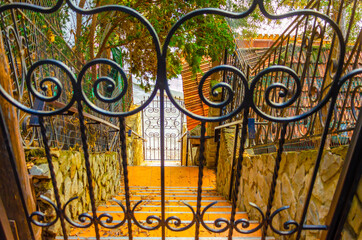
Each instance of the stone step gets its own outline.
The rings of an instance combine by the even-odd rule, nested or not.
[[[167,186],[166,184],[165,189],[166,190],[196,190],[199,188],[196,186]],[[160,190],[161,188],[161,186],[129,186],[129,189],[132,190],[136,189],[137,190],[143,189],[146,190]],[[202,186],[201,190],[216,190],[215,187],[211,186]],[[123,184],[121,187],[122,191],[124,188]]]
[[[220,218],[230,219],[230,212],[215,212],[209,211],[204,214],[204,220],[209,220],[211,221]],[[193,216],[194,216],[192,212],[191,211],[189,212],[165,212],[165,218],[167,218],[173,216],[179,217],[182,220],[192,220]],[[135,216],[137,220],[146,220],[146,218],[152,215],[156,216],[161,217],[161,212],[159,211],[149,211],[151,212],[143,211],[138,211],[140,212],[135,212]],[[100,215],[104,213],[106,213],[112,216],[114,220],[121,220],[124,218],[124,214],[122,210],[118,211],[97,211],[98,215]],[[244,212],[238,212],[235,216],[236,219],[247,219],[248,217],[246,213]]]
[[[190,200],[197,200],[197,196],[195,195],[165,195],[165,200],[175,200],[184,201],[186,202]],[[145,200],[143,201],[152,200],[160,200],[162,196],[158,195],[131,195],[130,198],[132,200]],[[214,201],[225,200],[223,197],[212,195],[211,196],[205,195],[206,196],[202,196],[202,200],[212,200]],[[114,199],[119,200],[125,200],[125,196],[124,195],[122,196],[115,196]]]
[[[196,213],[198,186],[198,167],[171,167],[165,169],[165,219],[172,216],[181,219],[181,225],[177,227],[172,220],[169,225],[173,228],[181,228],[186,226],[192,222],[194,216],[192,212],[183,202],[189,204]],[[140,224],[148,227],[158,225],[155,219],[152,224],[146,224],[147,217],[154,216],[161,218],[161,196],[160,167],[129,167],[129,173],[130,185],[129,192],[131,208],[141,200],[144,201],[135,209],[135,217]],[[215,174],[210,170],[204,170],[204,175],[202,191],[201,211],[210,204],[216,201],[218,203],[208,209],[204,216],[204,223],[210,228],[218,230],[227,225],[222,223],[219,229],[215,225],[215,221],[221,218],[230,219],[232,207],[230,202],[223,197],[219,195],[215,188]],[[101,218],[103,223],[111,226],[121,222],[124,218],[124,213],[121,207],[111,200],[97,207],[97,215],[107,214],[113,217],[113,223],[106,223],[107,218]],[[128,239],[128,225],[126,221],[122,226],[114,229],[105,228],[99,225],[99,230],[101,239],[117,240]],[[137,226],[132,219],[132,232],[135,240],[141,239],[150,240],[161,239],[162,233],[161,227],[155,230],[147,231]],[[174,231],[167,228],[165,230],[166,239],[183,240],[195,239],[195,232],[196,224],[193,224],[190,228],[183,231]],[[68,239],[91,240],[95,239],[95,233],[94,226],[85,229],[81,228],[71,228],[71,237]],[[215,233],[210,231],[200,224],[199,232],[200,240],[221,240],[228,239],[229,229],[222,233]],[[261,229],[250,234],[242,234],[234,230],[232,239],[239,240],[255,240],[261,238]],[[114,198],[122,203],[124,207],[126,206],[124,186],[120,186],[120,192]],[[238,211],[235,217],[237,219],[248,219],[247,213]],[[260,224],[256,221],[250,221],[250,226],[242,230],[248,231],[256,227]],[[265,238],[271,240],[275,238]]]
[[[192,190],[186,191],[188,190],[167,190],[166,188],[165,193],[167,195],[173,194],[178,195],[197,195],[197,190]],[[156,194],[160,194],[161,191],[159,190],[131,190],[130,189],[129,194],[133,195],[137,194],[138,195],[145,195]],[[212,190],[203,190],[202,193],[202,195],[213,195],[217,196],[219,195],[216,191]],[[124,193],[123,191],[118,194],[119,195],[124,195]]]
[[[184,202],[188,204],[194,208],[197,204],[197,200],[193,199],[189,199],[185,200],[181,199],[177,199],[175,200],[169,200],[165,201],[165,206],[186,206],[182,203]],[[153,199],[151,200],[143,200],[141,204],[140,203],[140,207],[151,206],[161,206],[161,200],[159,199]],[[229,206],[231,209],[231,204],[227,200],[221,199],[223,200],[217,200],[217,205],[216,203],[213,207]],[[214,200],[202,199],[201,204],[202,208],[216,201]],[[110,201],[105,204],[100,205],[100,207],[118,206],[114,201]],[[140,201],[135,199],[130,199],[131,205],[132,208],[136,203]],[[119,201],[125,206],[126,202],[124,199]]]
[[[119,228],[113,229],[106,229],[100,226],[100,236],[107,237],[104,239],[113,239],[110,237],[124,237],[128,236],[128,228],[126,223]],[[147,239],[147,237],[152,237],[160,239],[162,235],[162,230],[159,228],[155,230],[149,231],[142,229],[133,224],[132,229],[133,235],[138,237],[142,237],[142,239]],[[186,239],[190,237],[195,236],[195,223],[193,226],[186,230],[179,232],[170,230],[166,228],[165,233],[168,240],[171,237],[176,237],[180,239]],[[217,233],[211,232],[206,229],[200,224],[200,229],[199,233],[200,237],[207,239],[211,238],[220,239],[228,236],[228,230],[222,233]],[[94,237],[95,235],[94,227],[92,226],[86,229],[78,228],[72,231],[74,236],[75,234],[77,237]],[[237,237],[242,237],[246,239],[254,239],[252,237],[258,237],[256,239],[260,239],[261,233],[261,229],[255,232],[250,234],[242,234],[235,231],[233,233],[233,239],[237,239]],[[255,223],[251,223],[249,227],[243,230],[249,230],[256,227],[259,224]],[[217,229],[212,222],[208,221],[206,224],[209,228]],[[190,221],[185,221],[180,225],[183,227],[190,223]],[[145,223],[145,221],[140,221],[141,224],[145,226],[150,226]],[[175,225],[170,225],[173,227]],[[95,238],[88,238],[93,239]]]
[[[130,238],[126,237],[100,237],[101,240],[127,240]],[[69,240],[96,240],[96,237],[68,237]],[[203,240],[226,240],[229,238],[225,237],[201,237],[198,239]],[[259,240],[262,238],[258,237],[233,237],[233,240]],[[196,238],[192,237],[168,237],[167,240],[193,240]],[[160,238],[158,237],[133,237],[134,240],[160,240]],[[266,237],[266,240],[274,240],[274,238],[272,237]],[[64,239],[65,238],[59,237],[55,238],[58,240]]]
[[[167,205],[165,206],[165,210],[169,212],[178,212],[189,211],[189,208],[182,203],[178,203],[181,205]],[[136,211],[159,211],[161,206],[159,205],[152,205],[146,204],[148,205],[142,205],[142,204],[136,208]],[[226,212],[231,212],[232,207],[229,205],[223,206],[218,205],[214,205],[207,211]],[[106,211],[110,210],[111,211],[116,209],[120,209],[120,205],[100,205],[97,209],[97,211]],[[190,204],[194,209],[195,211],[196,207],[196,201],[195,204]],[[208,205],[202,204],[201,209]]]

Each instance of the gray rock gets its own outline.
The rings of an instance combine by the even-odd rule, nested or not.
[[[340,156],[332,154],[331,152],[326,152],[323,158],[320,169],[321,177],[324,183],[330,179],[340,170],[342,162],[343,162],[342,158]]]
[[[41,164],[39,165],[34,165],[29,171],[30,175],[37,176],[46,176],[50,177],[50,173],[48,164]]]
[[[59,189],[60,191],[61,189],[61,188],[63,181],[63,176],[61,172],[58,172],[56,175],[56,179],[57,185]]]
[[[71,195],[71,187],[72,183],[70,178],[71,177],[67,176],[64,181],[64,197],[67,202],[72,196]]]
[[[53,150],[51,151],[50,152],[51,156],[58,158],[60,157],[60,151],[58,150]]]
[[[78,195],[82,195],[84,192],[84,186],[81,180],[80,182],[79,180],[78,185]]]
[[[78,181],[79,183],[78,179],[77,172],[76,172],[72,180],[71,193],[73,195],[79,195],[78,190]]]

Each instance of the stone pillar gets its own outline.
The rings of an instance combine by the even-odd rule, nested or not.
[[[130,138],[127,134],[127,152],[128,164],[137,166],[142,165],[143,161],[144,161],[143,156],[143,141],[137,136],[133,134],[131,134]],[[135,114],[127,117],[126,120],[126,125],[132,130],[140,136],[142,136],[142,119],[141,112],[139,112]],[[130,111],[139,107],[138,105],[135,105],[131,106]],[[129,130],[128,127],[127,130]]]

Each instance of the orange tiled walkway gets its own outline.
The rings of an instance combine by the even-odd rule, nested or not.
[[[187,202],[196,212],[197,195],[198,167],[165,167],[165,188],[166,218],[170,216],[178,216],[182,221],[181,226],[185,226],[192,221],[193,214],[189,208],[185,206],[182,202]],[[143,200],[142,204],[137,207],[135,217],[143,224],[147,226],[145,221],[148,216],[153,215],[161,217],[160,184],[160,167],[139,166],[129,167],[129,179],[131,203],[132,208],[139,200]],[[208,210],[204,217],[206,224],[211,227],[214,227],[213,222],[218,218],[230,219],[231,204],[222,197],[219,196],[215,190],[215,174],[213,170],[205,169],[203,181],[202,209],[212,202],[217,201],[219,202]],[[115,229],[107,229],[100,226],[101,239],[128,239],[128,233],[127,222],[122,226]],[[98,207],[98,214],[107,213],[114,217],[114,225],[124,218],[122,208],[111,201]],[[147,231],[140,228],[133,224],[132,227],[134,239],[161,239],[161,228],[151,231]],[[166,228],[166,233],[167,239],[194,239],[195,231],[195,225],[185,231],[179,232],[172,231]],[[95,239],[94,227],[86,229],[73,229],[71,239]],[[228,231],[218,234],[210,232],[200,225],[200,239],[226,239]],[[234,235],[233,239],[260,239],[260,231],[247,235],[238,233],[234,231]],[[121,189],[119,194],[114,198],[121,201],[125,205],[124,189]],[[243,218],[247,219],[246,213],[241,212],[237,212],[237,219]],[[256,223],[249,227],[256,227]]]

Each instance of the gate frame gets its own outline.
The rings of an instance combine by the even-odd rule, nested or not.
[[[204,214],[214,203],[210,204],[201,211],[203,174],[204,164],[205,126],[207,122],[217,122],[230,118],[243,111],[242,134],[236,175],[235,190],[232,197],[232,209],[230,219],[216,219],[214,225],[220,229],[212,229],[211,232],[224,232],[229,231],[229,239],[232,239],[233,230],[240,232],[245,231],[251,233],[268,226],[272,227],[272,217],[284,209],[280,208],[273,213],[268,209],[265,216],[258,206],[251,205],[261,213],[263,219],[255,229],[246,230],[250,222],[244,219],[235,219],[237,197],[245,142],[249,110],[253,110],[269,121],[283,123],[276,162],[279,166],[288,124],[307,117],[319,110],[316,106],[310,112],[286,119],[269,116],[256,107],[250,95],[231,113],[218,118],[210,118],[194,114],[181,107],[174,98],[170,98],[171,102],[182,112],[196,119],[201,122],[201,140],[199,159],[199,174],[196,213],[191,206],[186,205],[193,211],[194,220],[185,227],[180,227],[182,221],[174,215],[166,219],[165,210],[165,175],[164,164],[165,160],[164,151],[161,151],[161,217],[147,216],[148,224],[155,219],[157,226],[146,226],[137,221],[134,213],[136,208],[141,202],[138,202],[131,210],[127,166],[127,151],[122,151],[122,159],[125,187],[126,208],[122,207],[124,211],[124,220],[119,224],[112,226],[106,224],[107,228],[116,228],[128,221],[129,238],[132,239],[132,219],[135,225],[149,231],[162,228],[162,239],[166,238],[165,232],[166,228],[175,231],[183,231],[195,225],[195,239],[199,239],[200,225],[209,230],[203,219]],[[64,226],[65,220],[75,226],[82,227],[68,218],[65,212],[65,208],[74,198],[65,203],[60,202],[49,148],[47,143],[46,132],[43,122],[43,117],[47,115],[55,115],[65,111],[76,103],[78,108],[84,155],[92,208],[92,216],[89,214],[90,224],[85,227],[94,225],[97,239],[100,239],[99,225],[105,227],[104,222],[100,220],[103,216],[97,213],[93,191],[92,176],[89,159],[83,108],[84,104],[105,115],[116,116],[120,118],[120,138],[122,150],[126,149],[126,135],[125,117],[143,109],[147,106],[159,91],[160,97],[160,142],[161,150],[165,149],[165,121],[165,97],[164,93],[171,95],[167,82],[166,65],[166,57],[167,51],[160,51],[167,48],[173,35],[181,24],[195,16],[205,14],[217,14],[227,17],[238,17],[233,14],[219,9],[205,9],[197,10],[186,15],[173,26],[163,45],[159,42],[155,30],[142,15],[132,9],[121,6],[106,6],[93,10],[85,10],[72,6],[78,14],[95,14],[104,10],[117,10],[129,13],[139,19],[148,29],[157,44],[158,64],[157,86],[147,101],[139,109],[125,113],[115,113],[97,109],[86,96],[82,96],[83,90],[81,84],[82,78],[87,68],[96,64],[108,64],[119,67],[107,59],[95,59],[85,65],[77,78],[72,71],[68,72],[74,85],[74,99],[65,107],[52,112],[39,112],[33,109],[26,108],[1,91],[2,96],[22,110],[34,113],[39,115],[45,150],[52,177],[55,196],[58,205],[52,204],[60,220]],[[235,67],[220,65],[207,72],[200,81],[201,88],[207,77],[218,71],[231,71],[243,79],[245,86],[245,95],[252,94],[258,81],[267,73],[281,71],[289,74],[294,78],[297,85],[295,96],[288,101],[278,105],[269,102],[268,104],[277,108],[282,108],[290,106],[300,93],[298,91],[300,80],[294,71],[284,66],[269,67],[258,74],[249,86],[243,73]],[[331,120],[334,105],[341,85],[353,75],[362,73],[362,68],[341,78],[342,65],[338,65],[337,72],[330,90],[325,98],[317,105],[320,109],[331,100],[331,104],[328,108],[328,113],[319,151],[311,184],[308,190],[310,195],[313,189],[315,177],[318,169],[328,133],[328,127]],[[288,221],[283,227],[288,230],[290,225],[298,226],[287,232],[272,229],[280,235],[290,235],[298,231],[297,239],[302,230],[327,230],[331,237],[338,239],[338,232],[332,232],[331,226],[321,225],[304,225],[305,215],[299,224],[295,221]],[[19,8],[34,10],[41,12],[48,13],[61,7],[63,1],[59,0],[54,8],[42,8],[24,3],[18,3],[0,6],[0,12],[6,9]],[[332,26],[337,33],[339,38],[344,38],[337,24],[327,16],[311,10],[301,10],[289,13],[290,17],[296,12],[300,15],[304,14],[322,18]],[[251,7],[243,13],[239,17],[245,17],[259,7],[264,16],[271,19],[285,18],[269,14],[264,7],[262,0],[254,0]],[[358,148],[356,144],[361,142],[361,112],[358,124],[359,127],[354,139],[353,148],[348,150],[351,161],[355,162],[361,151],[356,152]],[[42,214],[38,212],[34,212],[25,219],[39,226],[50,226],[57,222],[42,223],[32,218]],[[42,64],[53,64],[68,71],[67,67],[62,63],[55,60],[44,60],[38,62],[31,67],[34,68]],[[199,87],[200,98],[211,106],[220,108],[230,103],[226,101],[218,104],[205,99]],[[342,213],[344,219],[347,214],[348,204],[344,204],[345,210],[335,212],[333,219]],[[344,43],[340,41],[341,46],[339,64],[343,62],[345,47]],[[359,178],[360,169],[351,169],[353,165],[349,164],[348,169],[355,172],[354,176]],[[269,93],[276,87],[287,88],[283,85],[268,86]],[[231,85],[218,85],[214,87],[225,87],[232,92]],[[338,222],[332,221],[340,230],[343,220]],[[305,203],[304,214],[308,208],[310,197]],[[340,194],[338,204],[345,202]],[[170,226],[172,220],[176,220],[175,227]],[[277,177],[273,177],[272,189],[275,184]],[[349,196],[356,185],[352,183],[353,187],[348,192]],[[223,223],[227,226],[222,228],[219,223]],[[68,6],[72,4],[71,0],[67,2]],[[112,223],[108,217],[107,224]],[[348,177],[348,172],[342,176]],[[30,84],[30,75],[27,79]],[[1,124],[5,124],[1,118]],[[281,94],[285,95],[287,90]],[[242,225],[240,230],[238,224]],[[67,234],[63,237],[67,239]],[[24,207],[24,211],[28,210]]]
[[[362,147],[362,110],[360,110],[359,116],[347,154],[344,160],[344,163],[330,208],[330,210],[327,216],[326,223],[329,227],[329,231],[322,233],[322,239],[337,240],[341,238],[341,234],[348,216],[349,212],[352,202],[354,196],[355,196],[358,185],[360,183],[362,172]]]
[[[178,118],[176,120],[180,119],[180,125],[179,130],[180,134],[179,135],[175,137],[176,141],[177,142],[175,143],[180,145],[179,152],[179,159],[176,161],[180,161],[180,166],[182,165],[183,149],[183,141],[180,141],[180,140],[184,134],[184,128],[183,128],[185,116],[183,112],[176,108],[176,110],[180,113]],[[150,106],[154,101],[158,104],[157,105],[156,107],[160,108],[161,101],[160,100],[159,96],[157,96],[143,109],[142,110],[142,136],[145,140],[146,139],[145,132],[145,121],[147,118],[145,113]],[[143,159],[144,161],[159,162],[162,160],[160,159],[146,159],[146,141],[143,141]],[[170,103],[173,107],[174,105],[173,104],[167,96],[164,96],[164,103]],[[178,104],[183,105],[184,103],[183,99],[179,98],[174,98],[180,103]],[[141,101],[141,105],[145,103],[145,99]],[[170,159],[165,159],[166,162],[170,161],[174,161]],[[161,126],[158,131],[159,133],[161,129]],[[166,136],[164,140],[168,139]],[[159,150],[161,153],[161,146]]]

